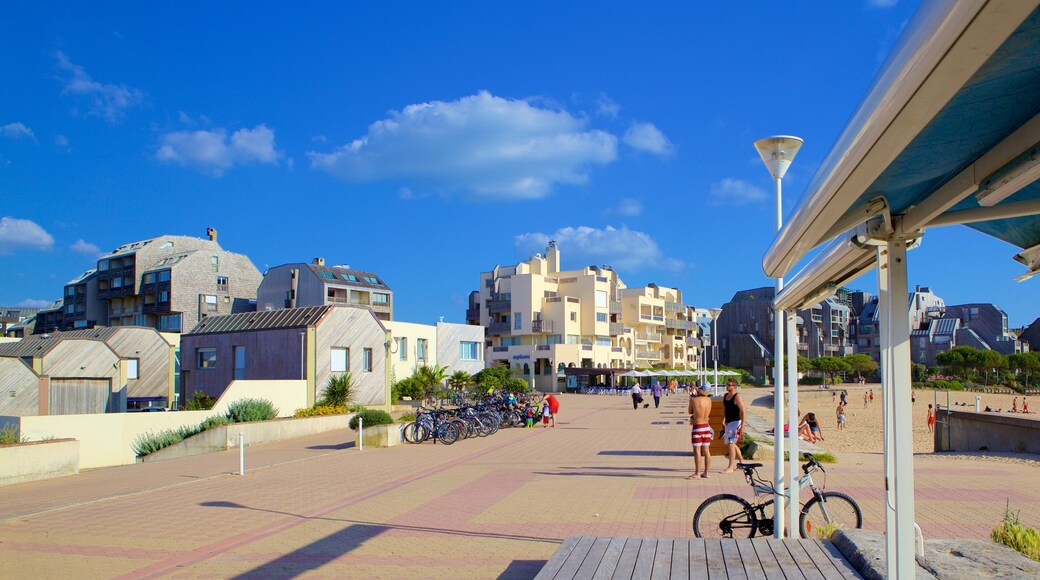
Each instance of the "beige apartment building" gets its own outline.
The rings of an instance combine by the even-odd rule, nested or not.
[[[560,271],[560,251],[551,241],[544,255],[538,254],[523,262],[481,273],[480,289],[471,294],[467,322],[486,328],[486,366],[506,364],[540,391],[562,391],[566,375],[582,375],[589,381],[609,384],[615,371],[645,367],[693,369],[698,356],[689,354],[690,336],[697,337],[697,327],[682,304],[680,291],[655,286],[627,289],[615,270],[609,267],[591,266],[576,270]]]

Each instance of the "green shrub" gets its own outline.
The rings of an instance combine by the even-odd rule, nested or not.
[[[316,405],[320,406],[341,406],[346,405],[352,402],[355,394],[351,373],[347,372],[340,375],[333,375],[329,377],[321,398]]]
[[[264,399],[255,399],[251,398],[236,401],[228,406],[227,417],[233,422],[237,423],[263,421],[276,418],[278,414],[278,409],[274,407],[271,401]]]
[[[1003,522],[992,531],[991,536],[994,541],[1012,548],[1033,560],[1040,561],[1040,533],[1035,528],[1024,526],[1020,523],[1018,513],[1011,513],[1008,501]]]
[[[831,541],[834,533],[839,529],[843,527],[841,523],[835,521],[833,522],[829,522],[815,528],[814,531],[818,539],[827,541]]]
[[[932,388],[941,390],[960,391],[965,391],[965,386],[963,382],[956,380],[949,380],[935,379],[937,380],[930,381]]]
[[[394,384],[391,389],[393,402],[399,401],[404,397],[409,397],[413,400],[421,400],[423,396],[423,387],[419,381],[414,377],[408,377]]]
[[[5,445],[19,443],[23,443],[28,441],[28,436],[19,439],[18,434],[18,429],[16,425],[12,423],[7,423],[0,431],[0,445]]]
[[[394,423],[392,417],[384,411],[380,410],[374,410],[366,409],[356,414],[350,421],[348,425],[350,429],[357,430],[358,426],[358,419],[363,417],[363,425],[367,427]]]
[[[403,415],[396,420],[399,422],[411,422],[416,420],[416,416],[413,414],[407,414]]]
[[[217,426],[233,423],[230,419],[223,415],[214,415],[204,420],[199,426],[198,432],[202,432]]]
[[[217,401],[212,397],[207,396],[203,391],[198,390],[193,393],[192,398],[185,403],[185,410],[208,410],[212,408]]]
[[[348,406],[340,405],[335,406],[329,405],[315,405],[314,407],[298,409],[294,412],[293,417],[306,417],[325,416],[345,414],[349,412]]]

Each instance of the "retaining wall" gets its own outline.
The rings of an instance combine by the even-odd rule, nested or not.
[[[944,409],[938,412],[934,439],[936,451],[950,451],[971,452],[983,450],[987,451],[1040,453],[1040,417],[1032,415],[954,410],[948,412]]]
[[[71,439],[54,440],[13,444],[0,446],[0,485],[5,485],[75,474],[79,472],[79,441]]]

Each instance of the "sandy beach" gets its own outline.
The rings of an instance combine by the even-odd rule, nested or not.
[[[849,385],[841,385],[832,390],[799,390],[799,404],[801,413],[814,412],[821,420],[823,439],[817,444],[822,448],[836,452],[883,452],[883,444],[881,392],[881,384],[869,384],[865,387]],[[981,406],[1007,411],[1011,408],[1013,399],[1017,396],[1020,411],[1023,399],[1022,395],[1013,395],[925,390],[916,390],[916,402],[913,406],[913,425],[914,453],[931,452],[933,448],[933,439],[927,428],[926,420],[928,404],[939,404],[945,409],[949,395],[949,404],[963,403],[974,409],[976,395],[981,397]],[[774,409],[766,403],[771,394],[770,389],[741,389],[750,411],[760,415],[772,422]],[[836,413],[837,399],[843,389],[848,392],[848,400],[846,430],[837,431]],[[1040,420],[1040,396],[1034,401],[1030,399],[1030,416]],[[873,390],[874,402],[864,405],[863,395]]]

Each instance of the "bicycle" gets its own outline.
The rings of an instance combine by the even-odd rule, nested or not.
[[[739,496],[731,494],[719,494],[706,499],[696,510],[693,520],[693,530],[696,537],[751,538],[758,534],[771,537],[774,531],[772,514],[767,514],[765,510],[774,504],[774,500],[763,501],[753,504]],[[843,492],[825,491],[814,484],[811,474],[818,469],[826,475],[826,470],[810,453],[804,453],[802,457],[808,461],[802,466],[803,476],[799,478],[796,497],[807,484],[814,496],[801,506],[799,521],[800,536],[807,539],[816,527],[850,528],[862,528],[862,511],[854,499]],[[738,468],[743,471],[746,481],[751,485],[756,497],[762,496],[771,497],[777,493],[773,483],[760,477],[756,469],[762,467],[762,463],[737,463]]]

